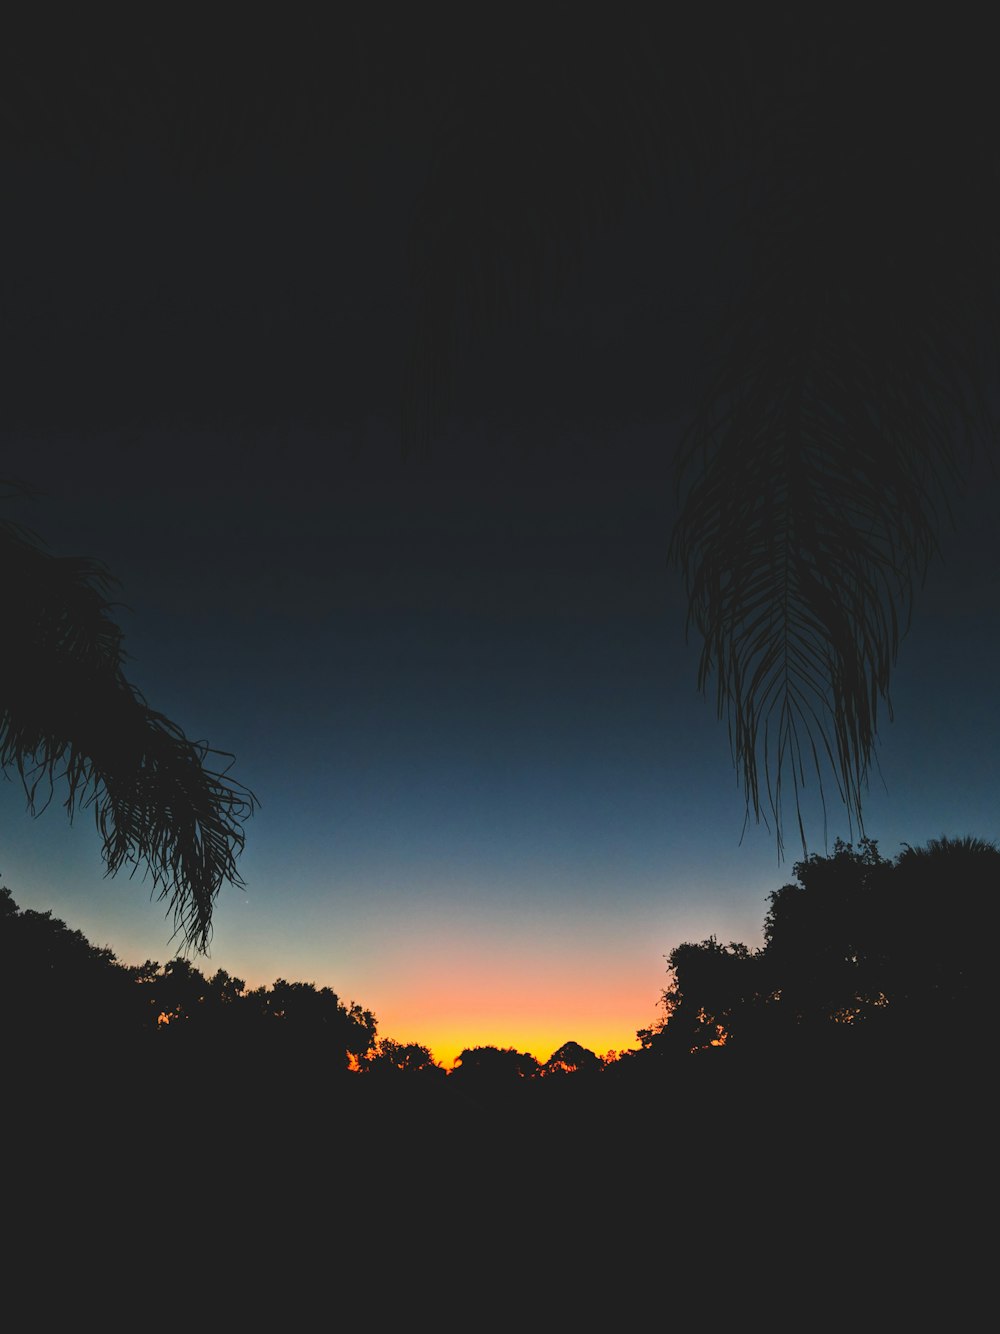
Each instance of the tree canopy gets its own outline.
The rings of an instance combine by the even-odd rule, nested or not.
[[[273,984],[248,990],[243,980],[219,969],[209,978],[186,957],[176,957],[161,965],[152,959],[133,967],[121,963],[110,949],[97,947],[50,913],[19,909],[8,888],[0,886],[0,1029],[8,1045],[20,1044],[26,1050],[55,1043],[105,1049],[113,1056],[118,1053],[117,1041],[136,1039],[155,1042],[159,1050],[175,1050],[217,1062],[226,1058],[287,1056],[317,1070],[335,1072],[376,1050],[377,1019],[357,1002],[344,1003],[331,988],[278,978]]]
[[[857,848],[838,839],[831,855],[814,855],[794,865],[795,880],[770,894],[761,950],[736,942],[724,946],[714,938],[678,945],[668,957],[672,985],[664,992],[666,1019],[660,1027],[638,1033],[645,1050],[664,1054],[723,1048],[753,1056],[850,1046],[854,1049],[968,1051],[980,1038],[988,1010],[987,989],[991,969],[986,936],[973,925],[1000,881],[1000,849],[981,838],[940,838],[919,849],[905,848],[892,862],[881,855],[874,840],[864,839]]]

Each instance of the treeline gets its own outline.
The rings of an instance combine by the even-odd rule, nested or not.
[[[110,949],[93,946],[84,935],[48,913],[19,909],[9,889],[0,886],[0,1025],[8,1052],[20,1046],[79,1050],[124,1043],[137,1047],[154,1038],[159,1049],[204,1047],[219,1053],[267,1045],[307,1048],[315,1059],[344,1070],[373,1050],[378,1028],[373,1014],[356,1003],[345,1004],[330,988],[277,979],[272,986],[247,989],[244,981],[220,969],[208,978],[184,956],[163,964],[150,960],[134,967],[120,963]]]
[[[426,1045],[379,1036],[376,1015],[356,1002],[344,1003],[331,988],[279,978],[271,985],[248,989],[243,980],[220,968],[209,977],[184,957],[132,966],[121,963],[110,948],[97,947],[48,911],[20,910],[7,887],[0,887],[0,1026],[6,1051],[91,1054],[97,1049],[168,1052],[191,1058],[201,1055],[223,1062],[244,1055],[259,1059],[288,1054],[326,1072],[345,1071],[379,1077],[402,1075],[441,1078],[446,1074]],[[455,1073],[466,1082],[487,1085],[507,1080],[603,1070],[605,1060],[575,1042],[566,1042],[544,1064],[529,1053],[493,1047],[473,1047],[462,1052]]]
[[[475,1096],[544,1081],[550,1089],[571,1074],[574,1088],[642,1083],[709,1065],[722,1069],[741,1061],[773,1069],[849,1055],[859,1057],[966,1055],[985,1040],[988,933],[981,926],[983,910],[1000,883],[1000,849],[982,839],[939,839],[887,861],[870,838],[856,848],[838,840],[831,856],[814,855],[794,866],[795,879],[770,895],[761,949],[709,939],[672,950],[662,1023],[638,1032],[640,1049],[602,1057],[571,1040],[541,1063],[533,1054],[487,1046],[464,1049],[446,1082]],[[152,1070],[172,1060],[219,1075],[251,1069],[302,1083],[364,1073],[374,1083],[409,1075],[407,1083],[440,1084],[446,1073],[425,1045],[379,1036],[375,1015],[355,1002],[344,1003],[331,988],[281,979],[253,990],[222,969],[207,977],[186,958],[128,966],[47,912],[18,909],[8,889],[0,887],[0,1031],[8,1060],[45,1053],[54,1068],[74,1060],[116,1062],[123,1054]]]

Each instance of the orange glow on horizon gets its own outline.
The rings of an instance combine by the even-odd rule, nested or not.
[[[329,974],[287,958],[269,961],[259,977],[244,966],[238,972],[249,988],[270,985],[274,976],[299,977],[318,986],[329,985],[343,1000],[356,999],[376,1017],[378,1038],[426,1047],[439,1067],[451,1069],[462,1050],[488,1046],[530,1053],[541,1065],[566,1042],[574,1042],[598,1055],[639,1049],[638,1030],[656,1027],[662,1019],[663,957],[651,925],[647,929],[648,940],[610,959],[567,919],[557,933],[549,920],[506,922],[501,914],[498,920],[483,921],[474,933],[466,922],[437,923],[437,935],[415,951],[412,936],[351,972],[331,966]],[[601,940],[614,939],[614,922],[609,922]]]
[[[530,1028],[518,1029],[510,1025],[463,1026],[460,1032],[450,1028],[436,1033],[426,1033],[418,1040],[430,1050],[436,1062],[451,1072],[463,1050],[479,1047],[496,1047],[530,1054],[542,1065],[567,1041],[574,1041],[602,1058],[611,1051],[619,1055],[630,1049],[639,1049],[634,1027],[626,1034],[609,1026],[602,1030],[580,1025],[575,1033],[546,1023]],[[388,1029],[380,1025],[380,1035],[396,1037]]]

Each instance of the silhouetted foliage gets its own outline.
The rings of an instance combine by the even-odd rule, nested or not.
[[[518,1081],[531,1078],[538,1072],[539,1064],[536,1058],[528,1053],[519,1052],[513,1048],[500,1048],[486,1045],[463,1050],[458,1057],[451,1077],[466,1083],[474,1083],[478,1085],[500,1085],[509,1086]]]
[[[46,807],[59,787],[70,819],[80,808],[93,810],[109,874],[127,869],[149,875],[160,899],[165,899],[185,942],[204,950],[210,938],[213,905],[223,883],[243,884],[235,863],[244,843],[243,823],[256,806],[254,794],[228,777],[227,757],[200,742],[190,742],[175,724],[152,709],[125,677],[122,632],[112,618],[108,595],[115,582],[98,561],[53,557],[19,526],[0,517],[0,561],[5,587],[5,637],[0,659],[0,768],[20,775],[32,814]]]
[[[545,1076],[575,1074],[593,1075],[603,1071],[604,1065],[602,1058],[592,1051],[573,1041],[569,1041],[558,1048],[540,1068],[539,1073]]]
[[[375,1044],[373,1050],[365,1057],[362,1068],[368,1073],[379,1077],[390,1076],[419,1076],[443,1077],[447,1073],[435,1061],[429,1048],[419,1043],[402,1043],[389,1038],[381,1038]]]
[[[661,1040],[663,1048],[686,1050],[725,1045],[732,1037],[734,1027],[738,1028],[748,1003],[755,995],[758,983],[756,957],[745,945],[734,942],[725,947],[712,937],[700,944],[685,943],[675,948],[669,956],[668,965],[673,977],[673,986],[663,994],[669,1018]],[[653,1030],[642,1030],[638,1037],[647,1048],[654,1038]]]
[[[892,863],[880,855],[875,840],[863,839],[858,849],[838,839],[831,856],[814,855],[794,866],[796,880],[773,892],[764,925],[765,946],[756,952],[737,942],[724,947],[714,939],[677,946],[668,957],[673,985],[663,994],[668,1016],[661,1026],[638,1033],[644,1050],[662,1056],[718,1047],[761,1056],[775,1052],[844,1050],[870,1051],[872,1047],[964,1051],[981,1041],[991,964],[984,934],[971,929],[964,902],[980,910],[1000,885],[1000,849],[984,840],[941,838],[920,849],[907,848]]]
[[[360,1057],[367,1053],[375,1041],[377,1025],[374,1015],[356,1004],[345,1005],[329,987],[316,988],[313,984],[277,979],[270,989],[253,993],[269,1021],[269,1029],[275,1023],[280,1024],[282,1040],[309,1048],[317,1054],[326,1050],[346,1068],[350,1056]]]
[[[172,1052],[217,1063],[225,1058],[285,1057],[320,1071],[345,1071],[351,1058],[363,1058],[375,1045],[377,1030],[376,1016],[356,1003],[344,1004],[330,988],[278,979],[273,986],[247,991],[244,982],[219,969],[210,980],[185,957],[172,958],[163,966],[149,959],[139,966],[122,966],[110,949],[99,949],[50,914],[18,909],[8,889],[0,886],[0,1025],[8,1045],[27,1051],[41,1043],[63,1047],[101,1046],[113,1052],[121,1041],[144,1038],[146,1054]]]
[[[990,904],[1000,888],[1000,851],[994,843],[973,837],[955,838],[941,837],[920,848],[906,848],[896,859],[892,880],[894,937],[897,947],[891,955],[888,985],[893,1002],[914,1033],[920,1032],[928,1041],[944,1045],[961,1037],[974,1046],[983,1042],[995,964],[989,930],[985,929],[984,906]]]
[[[39,1077],[46,1077],[67,1066],[131,1046],[139,1039],[150,1018],[137,996],[135,980],[138,971],[121,966],[111,949],[93,946],[80,931],[71,929],[49,911],[19,910],[8,888],[0,886],[0,1037],[7,1062],[26,1058],[38,1067]]]
[[[901,905],[906,916],[912,907],[900,904],[890,888],[893,865],[881,857],[874,840],[864,839],[858,851],[839,840],[831,857],[813,856],[795,866],[797,884],[787,884],[770,895],[770,908],[764,923],[766,973],[774,991],[780,991],[780,1010],[786,1023],[816,1027],[832,1022],[858,1024],[886,1008],[887,963],[897,953],[896,912]]]

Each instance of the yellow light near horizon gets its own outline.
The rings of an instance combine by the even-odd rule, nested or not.
[[[462,1050],[489,1046],[529,1053],[542,1064],[566,1042],[573,1041],[603,1057],[610,1051],[621,1053],[639,1046],[633,1030],[625,1034],[609,1025],[605,1030],[591,1028],[572,1033],[546,1026],[520,1028],[488,1024],[463,1026],[459,1032],[454,1029],[425,1034],[423,1044],[430,1049],[437,1063],[451,1070]]]

